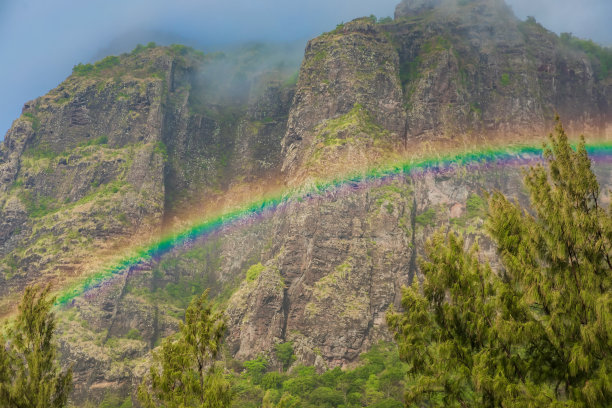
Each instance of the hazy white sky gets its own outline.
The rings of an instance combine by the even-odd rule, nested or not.
[[[0,0],[0,140],[20,112],[23,104],[53,88],[69,75],[73,66],[79,62],[87,62],[111,52],[125,51],[132,48],[136,43],[149,41],[189,43],[203,49],[246,41],[267,41],[286,42],[307,39],[334,28],[337,23],[365,15],[392,16],[397,0],[311,0],[303,1],[277,0]],[[520,18],[533,15],[548,28],[558,32],[569,32],[607,44],[612,44],[612,0],[507,0]]]

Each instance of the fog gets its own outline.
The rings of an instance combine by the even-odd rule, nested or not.
[[[183,43],[207,52],[219,50],[249,42],[261,42],[291,45],[291,61],[298,61],[306,40],[334,28],[339,23],[361,16],[373,14],[380,17],[392,16],[397,0],[311,0],[305,1],[275,0],[54,0],[0,0],[0,141],[14,119],[18,117],[24,103],[51,90],[71,73],[72,66],[80,62],[92,62],[106,55],[129,51],[138,43],[156,42],[160,44]],[[545,26],[557,32],[571,32],[580,37],[591,38],[601,43],[612,44],[612,27],[607,21],[612,14],[612,1],[604,0],[507,0],[519,17],[533,16]]]

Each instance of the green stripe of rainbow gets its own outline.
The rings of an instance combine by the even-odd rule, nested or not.
[[[118,262],[93,273],[59,292],[55,304],[64,305],[91,289],[96,288],[122,274],[148,264],[170,251],[196,239],[205,237],[226,227],[272,211],[290,201],[319,196],[332,192],[344,186],[366,186],[370,183],[392,178],[397,176],[431,172],[448,172],[460,167],[518,166],[541,161],[543,151],[542,147],[522,145],[497,148],[487,148],[412,160],[369,169],[360,174],[356,173],[326,181],[315,182],[300,188],[288,190],[260,200],[249,203],[211,218],[205,218],[180,232],[162,237],[148,246],[137,248]],[[588,154],[594,162],[612,162],[612,141],[592,142],[586,145]]]

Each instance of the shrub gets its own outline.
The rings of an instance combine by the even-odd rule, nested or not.
[[[256,263],[258,264],[253,265],[247,270],[246,274],[246,278],[247,282],[251,282],[257,279],[258,277],[265,268],[261,263]]]

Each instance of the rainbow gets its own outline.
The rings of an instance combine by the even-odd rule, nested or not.
[[[450,173],[461,167],[480,169],[495,166],[521,166],[543,161],[543,148],[530,145],[518,145],[499,148],[491,147],[426,158],[411,159],[406,161],[368,169],[361,173],[354,173],[328,180],[313,182],[307,185],[275,193],[269,196],[222,213],[193,223],[183,230],[162,237],[147,245],[134,249],[122,259],[83,278],[58,292],[55,305],[65,305],[94,288],[98,288],[119,276],[148,267],[166,253],[199,239],[204,238],[229,226],[236,225],[273,212],[290,202],[303,200],[325,195],[346,187],[353,188],[366,187],[375,182],[384,182],[400,176],[430,173]],[[612,162],[612,142],[608,141],[586,143],[586,149],[593,162]]]

